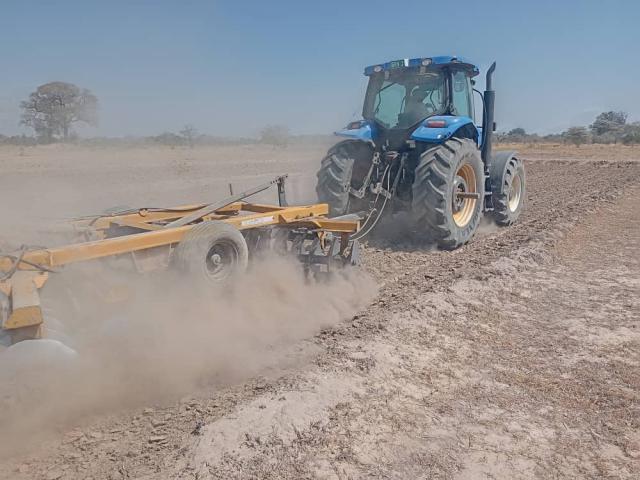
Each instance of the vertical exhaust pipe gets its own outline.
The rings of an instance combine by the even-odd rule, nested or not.
[[[493,90],[492,81],[493,74],[496,67],[496,62],[493,62],[486,74],[486,84],[484,94],[483,128],[483,140],[482,144],[481,155],[485,168],[485,173],[488,175],[490,171],[492,152],[492,142],[494,127],[494,117],[495,91]]]

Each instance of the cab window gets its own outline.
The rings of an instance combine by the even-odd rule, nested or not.
[[[446,92],[447,88],[445,72],[441,69],[402,69],[371,75],[363,114],[365,119],[373,118],[385,128],[396,129],[396,128],[405,129],[432,115],[443,113],[448,105]]]
[[[472,108],[471,93],[472,92],[470,78],[464,71],[455,71],[453,75],[452,102],[454,110],[453,114],[460,116],[465,116],[473,118]]]

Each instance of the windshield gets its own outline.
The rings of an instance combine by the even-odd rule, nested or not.
[[[445,76],[443,70],[407,69],[389,72],[386,79],[384,73],[375,74],[370,77],[364,109],[364,118],[374,119],[386,128],[409,128],[427,117],[444,111],[446,107],[446,91]]]

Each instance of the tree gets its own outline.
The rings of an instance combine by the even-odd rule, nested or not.
[[[518,143],[533,140],[538,137],[527,134],[524,128],[520,127],[512,129],[506,133],[497,134],[495,139],[499,142],[507,142]]]
[[[23,111],[21,123],[34,129],[36,135],[49,142],[56,136],[60,136],[65,140],[69,139],[71,128],[74,123],[82,122],[93,126],[97,125],[97,110],[98,102],[97,97],[88,90],[69,83],[61,82],[51,82],[38,87],[35,92],[31,93],[28,99],[20,104]]]
[[[192,124],[187,124],[179,133],[184,139],[186,145],[193,148],[194,144],[194,141],[198,134],[197,130]]]
[[[553,134],[548,134],[543,136],[542,139],[544,142],[553,143],[561,143],[563,139],[561,133],[551,133]]]
[[[266,127],[261,131],[260,142],[265,144],[282,147],[286,147],[288,144],[290,135],[289,130],[287,127],[279,125],[271,125]]]
[[[604,135],[608,133],[618,134],[622,130],[626,122],[628,114],[626,112],[618,111],[610,111],[601,113],[597,116],[594,122],[590,127],[594,135]]]
[[[633,122],[635,123],[625,125],[622,133],[621,138],[622,143],[626,145],[635,144],[640,144],[640,122]]]
[[[151,138],[154,140],[153,141],[162,145],[170,146],[172,149],[184,143],[184,139],[183,137],[172,132],[165,132],[161,134]]]
[[[525,136],[526,134],[526,132],[524,128],[518,127],[511,130],[507,133],[507,135],[512,137],[517,136]]]
[[[572,127],[563,133],[563,137],[568,141],[572,143],[578,147],[582,144],[586,143],[589,137],[587,129],[584,127]]]

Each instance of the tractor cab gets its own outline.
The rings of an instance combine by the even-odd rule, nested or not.
[[[448,108],[446,76],[441,69],[420,72],[415,69],[404,69],[372,75],[370,79],[363,111],[364,118],[377,123],[382,129],[406,129],[411,127],[430,116],[446,113]]]
[[[445,126],[455,126],[456,130],[467,124],[473,125],[474,114],[472,78],[480,72],[475,65],[459,57],[445,56],[428,58],[404,59],[366,67],[364,72],[369,78],[363,109],[363,121],[349,123],[348,127],[335,133],[340,136],[360,138],[368,136],[370,140],[385,139],[390,137],[407,140],[411,137],[415,140],[430,141],[436,140],[429,133],[437,135],[444,132],[424,132],[420,127],[441,129]],[[436,116],[435,122],[426,125],[425,120]]]

